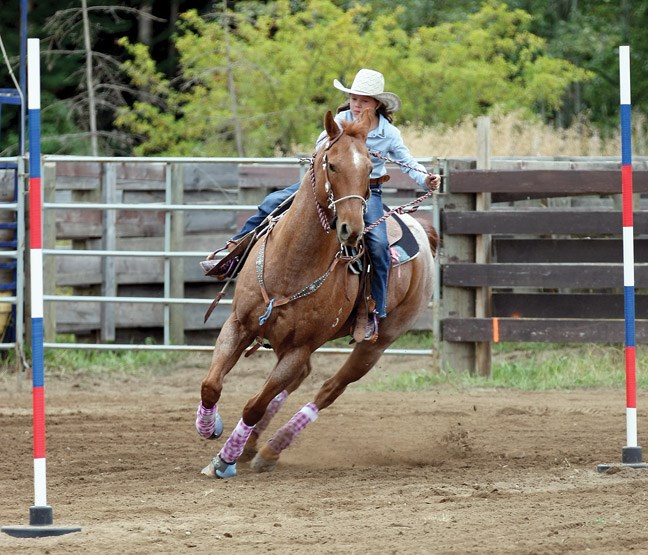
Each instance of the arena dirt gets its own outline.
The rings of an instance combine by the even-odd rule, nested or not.
[[[648,470],[617,468],[598,474],[597,463],[619,463],[625,439],[625,399],[623,389],[529,393],[509,390],[458,390],[446,386],[418,393],[375,393],[354,385],[285,451],[274,473],[253,474],[247,465],[239,465],[239,476],[229,481],[212,480],[199,472],[220,449],[221,441],[204,441],[194,432],[193,421],[204,367],[193,364],[162,373],[150,368],[141,375],[100,378],[96,376],[48,377],[46,385],[48,502],[54,509],[54,525],[80,525],[81,532],[59,537],[20,539],[0,533],[0,554],[245,554],[249,553],[332,554],[502,553],[519,554],[589,553],[648,553],[648,529],[644,515],[648,494]],[[31,432],[31,383],[5,375],[0,382],[0,526],[27,524],[33,498],[33,476]],[[227,431],[236,423],[245,400],[257,391],[272,360],[261,353],[241,362],[228,378],[220,405]],[[339,361],[338,356],[316,356],[315,372],[285,406],[273,424],[278,427],[311,397]],[[425,364],[421,359],[386,356],[364,382]],[[648,445],[648,424],[639,407],[639,440]]]

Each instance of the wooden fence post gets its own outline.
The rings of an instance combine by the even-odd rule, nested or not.
[[[477,119],[477,170],[490,170],[490,117],[482,116]],[[475,347],[475,372],[480,375],[491,376],[491,362],[492,358],[491,347],[491,341],[487,342],[476,342]],[[475,318],[491,318],[491,290],[487,287],[475,288]],[[475,262],[479,264],[490,263],[491,235],[480,234],[475,237]],[[491,204],[491,193],[477,193],[475,211],[489,211]]]
[[[442,320],[446,318],[467,317],[475,317],[475,295],[471,289],[459,287],[446,287],[442,280],[440,315]],[[475,344],[468,342],[454,342],[443,339],[441,365],[443,370],[449,370],[467,372],[475,372]],[[452,194],[452,169],[469,169],[474,168],[474,162],[462,160],[448,160],[445,173],[446,177],[445,193],[443,200],[443,210],[473,211],[475,207],[475,194]],[[442,240],[441,263],[442,267],[448,260],[456,261],[475,262],[475,238],[467,235],[445,235],[442,228]]]

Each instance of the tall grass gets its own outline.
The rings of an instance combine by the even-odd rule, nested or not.
[[[563,129],[545,124],[540,121],[523,117],[520,113],[491,115],[490,143],[492,156],[620,156],[621,146],[620,132],[616,130],[606,135],[583,116],[577,119],[570,127]],[[401,127],[403,138],[415,157],[477,157],[477,118],[470,116],[453,126],[439,125],[432,128]],[[633,147],[636,152],[645,152],[646,145],[646,118],[641,114],[633,114]]]

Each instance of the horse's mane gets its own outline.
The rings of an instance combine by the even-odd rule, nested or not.
[[[343,132],[349,136],[355,138],[359,138],[365,141],[367,131],[363,122],[359,120],[355,120],[351,122],[341,121]]]

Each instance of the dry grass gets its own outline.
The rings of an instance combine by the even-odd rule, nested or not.
[[[522,118],[518,113],[491,116],[491,156],[620,156],[620,132],[616,131],[609,136],[605,136],[583,117],[567,129],[557,129],[552,126]],[[468,117],[453,127],[443,126],[425,129],[401,127],[403,138],[415,157],[477,157],[477,120],[473,117]],[[646,144],[646,118],[641,115],[633,115],[633,150],[642,153]]]

